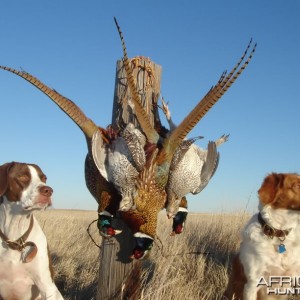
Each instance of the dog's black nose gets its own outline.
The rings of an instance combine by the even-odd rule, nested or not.
[[[51,187],[47,186],[42,186],[39,188],[39,192],[44,196],[46,196],[50,197],[52,195],[53,191],[53,189]]]

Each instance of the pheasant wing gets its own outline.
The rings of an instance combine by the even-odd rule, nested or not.
[[[100,130],[97,130],[93,135],[91,143],[93,159],[99,171],[104,178],[108,181],[108,176],[105,165],[105,161],[107,156],[106,143],[104,143],[101,132]]]
[[[197,194],[201,192],[206,186],[214,174],[218,166],[219,160],[219,153],[217,152],[217,148],[215,142],[211,141],[208,144],[207,154],[205,162],[202,169],[200,177],[201,179],[201,183],[197,189],[197,190],[193,192],[193,194]]]

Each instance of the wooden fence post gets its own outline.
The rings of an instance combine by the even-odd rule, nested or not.
[[[132,261],[129,257],[132,253],[134,245],[133,235],[121,219],[117,217],[113,222],[113,226],[118,229],[123,229],[122,233],[108,240],[103,239],[101,248],[97,295],[97,300],[104,300],[127,299],[134,300],[139,299],[140,290],[139,286],[141,274],[141,265],[140,261]],[[136,57],[131,60],[131,65],[137,88],[142,103],[148,114],[151,124],[154,125],[153,105],[156,105],[160,94],[161,66],[154,64],[149,58],[141,57]],[[115,85],[114,102],[112,116],[112,125],[120,128],[129,122],[134,123],[139,129],[139,125],[134,114],[134,108],[131,101],[131,96],[127,84],[125,70],[123,66],[123,61],[119,60],[117,63]]]

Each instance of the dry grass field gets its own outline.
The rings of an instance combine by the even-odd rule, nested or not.
[[[239,232],[250,216],[243,213],[231,214],[189,214],[185,232],[174,237],[170,237],[171,223],[163,211],[160,215],[158,233],[159,240],[155,243],[145,268],[145,282],[143,286],[141,299],[153,300],[160,299],[168,300],[185,299],[220,299],[227,283],[231,257],[237,249],[239,244]],[[69,300],[85,300],[96,299],[97,284],[99,261],[99,250],[91,240],[86,231],[88,226],[97,216],[97,212],[69,210],[49,210],[35,213],[48,239],[55,270],[55,282],[65,298]],[[100,244],[101,240],[94,222],[90,231],[94,239]]]

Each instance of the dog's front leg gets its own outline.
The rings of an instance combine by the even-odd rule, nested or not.
[[[64,299],[54,283],[49,287],[48,288],[46,292],[46,296],[45,299],[50,300],[50,299],[53,300],[64,300]]]
[[[244,287],[243,298],[243,300],[257,300],[257,292],[258,290],[257,285],[257,281],[255,280],[248,279],[248,280]]]
[[[51,276],[50,271],[46,269],[43,274],[40,274],[35,277],[34,281],[41,295],[41,299],[44,300],[64,300],[64,299],[59,291],[56,286]]]
[[[40,290],[41,295],[43,300],[64,300],[64,299],[54,283],[55,282],[47,282],[49,283],[44,282],[42,285],[38,285],[38,287]]]

